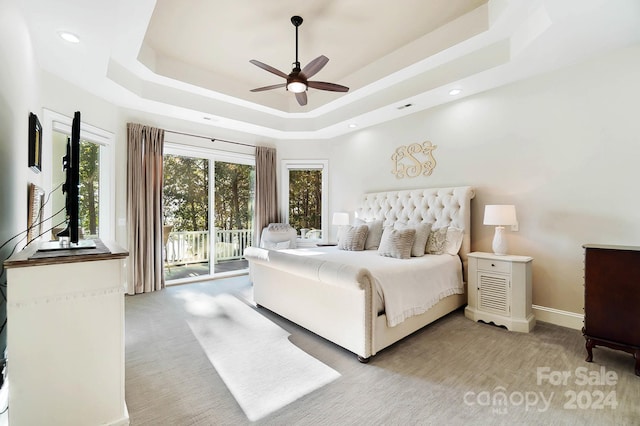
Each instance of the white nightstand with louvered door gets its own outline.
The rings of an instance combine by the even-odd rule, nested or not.
[[[495,255],[490,253],[474,252],[468,255],[468,304],[465,310],[465,316],[475,321],[481,320],[503,326],[512,331],[525,332],[531,331],[535,325],[535,318],[532,311],[532,277],[531,266],[533,258],[527,256]]]

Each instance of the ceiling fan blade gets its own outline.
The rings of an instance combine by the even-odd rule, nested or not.
[[[282,88],[286,86],[286,83],[282,83],[278,84],[252,89],[249,91],[253,92],[259,92],[273,89]]]
[[[325,56],[321,55],[309,63],[302,69],[302,73],[306,78],[310,78],[318,72],[328,63],[329,59]]]
[[[284,78],[288,78],[288,75],[281,71],[273,67],[256,60],[253,59],[249,61],[249,62],[267,71]]]
[[[296,98],[300,106],[305,106],[307,103],[307,96],[306,92],[302,92],[298,93],[295,93]]]
[[[340,92],[346,92],[350,91],[348,87],[332,83],[317,81],[308,81],[307,83],[308,87],[314,88],[320,90]]]

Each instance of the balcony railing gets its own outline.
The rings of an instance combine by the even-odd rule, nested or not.
[[[167,266],[180,265],[185,265],[195,263],[204,263],[210,260],[209,231],[195,231],[175,232],[171,231],[169,234],[165,250],[165,261]],[[238,230],[215,230],[214,262],[242,259],[245,248],[252,244],[253,236],[252,230],[242,229]]]

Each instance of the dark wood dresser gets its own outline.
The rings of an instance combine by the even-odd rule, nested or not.
[[[640,376],[640,247],[587,244],[583,246],[585,250],[585,315],[583,333],[586,340],[587,362],[591,362],[593,358],[592,349],[597,346],[603,346],[631,353],[635,359],[635,374]]]

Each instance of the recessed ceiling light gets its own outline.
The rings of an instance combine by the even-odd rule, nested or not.
[[[449,92],[449,95],[454,96],[460,94],[462,91],[462,89],[456,88],[455,89],[451,89]]]
[[[355,123],[351,123],[347,126],[350,128],[356,128],[359,126]]]
[[[79,43],[80,41],[79,37],[76,35],[72,33],[65,31],[59,31],[58,33],[61,38],[66,41],[70,43]]]

